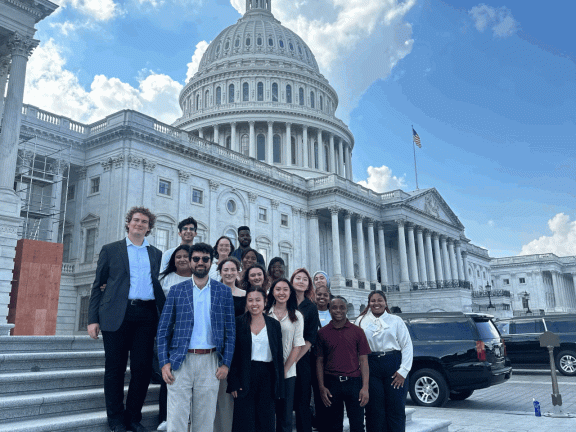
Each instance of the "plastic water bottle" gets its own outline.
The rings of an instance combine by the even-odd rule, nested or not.
[[[535,412],[535,416],[540,417],[541,417],[541,410],[539,402],[534,398],[533,399],[533,403]]]

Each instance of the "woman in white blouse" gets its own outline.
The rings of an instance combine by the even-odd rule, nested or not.
[[[368,357],[370,374],[369,389],[370,399],[366,407],[366,426],[367,432],[401,432],[405,431],[406,418],[405,413],[405,403],[408,386],[407,376],[412,366],[413,354],[412,342],[407,328],[403,320],[399,317],[391,314],[388,308],[385,294],[381,291],[372,291],[368,297],[368,305],[355,322],[364,330],[372,352]]]
[[[267,295],[266,313],[280,322],[282,334],[285,386],[285,397],[276,402],[276,432],[292,432],[292,417],[294,393],[296,378],[296,361],[301,349],[305,344],[303,335],[304,319],[302,315],[297,309],[297,302],[295,289],[286,278],[280,278],[273,282]]]

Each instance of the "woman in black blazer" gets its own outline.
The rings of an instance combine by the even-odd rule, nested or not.
[[[236,318],[236,338],[235,349],[229,375],[227,392],[231,393],[235,399],[232,432],[275,432],[275,400],[284,397],[284,367],[281,326],[277,320],[263,314],[265,303],[266,293],[263,288],[250,286],[246,291],[247,312]]]

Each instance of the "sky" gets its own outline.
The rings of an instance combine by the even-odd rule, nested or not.
[[[413,190],[435,187],[465,226],[465,235],[476,245],[487,248],[492,257],[553,252],[561,256],[576,255],[576,52],[573,27],[576,2],[541,3],[522,0],[477,1],[459,0],[272,0],[272,12],[283,24],[301,36],[315,54],[321,71],[340,96],[337,116],[345,121],[354,135],[353,166],[354,180],[379,192],[396,189]],[[235,23],[244,11],[245,0],[57,0],[58,10],[37,25],[36,38],[42,41],[29,60],[24,102],[88,124],[121,109],[135,109],[169,124],[179,117],[178,94],[196,70],[207,45],[226,27]],[[412,125],[421,138],[422,148],[416,148],[418,186],[415,179]]]

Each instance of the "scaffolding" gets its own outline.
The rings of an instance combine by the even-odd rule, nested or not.
[[[23,224],[19,233],[20,238],[63,243],[64,237],[67,203],[70,193],[69,184],[72,150],[72,146],[59,146],[57,149],[39,144],[36,134],[20,139],[14,188],[21,200],[21,216],[23,220]]]

